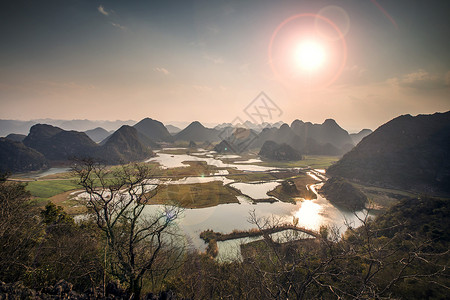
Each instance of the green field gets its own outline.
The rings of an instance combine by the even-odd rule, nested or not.
[[[71,180],[48,180],[44,181],[38,180],[40,181],[36,181],[28,182],[26,188],[31,194],[33,196],[39,198],[49,198],[64,192],[72,190],[81,189],[76,183]]]

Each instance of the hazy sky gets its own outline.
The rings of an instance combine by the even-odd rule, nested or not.
[[[0,119],[26,119],[41,118],[113,120],[141,119],[147,116],[164,122],[173,121],[232,122],[235,118],[248,119],[244,110],[260,92],[264,91],[281,110],[266,118],[268,122],[283,120],[290,123],[294,119],[321,123],[327,118],[333,118],[346,129],[374,128],[400,114],[430,113],[450,110],[450,1],[393,1],[357,0],[335,1],[151,1],[77,0],[33,1],[7,0],[0,3]],[[305,70],[305,56],[299,59],[301,45],[313,42],[318,47],[322,56],[318,66]],[[313,63],[317,59],[317,50],[306,58]]]

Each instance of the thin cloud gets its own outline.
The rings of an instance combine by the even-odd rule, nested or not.
[[[224,62],[223,58],[219,56],[214,56],[206,54],[202,57],[207,60],[213,62],[215,64],[223,64]]]
[[[450,71],[448,71],[445,76],[445,82],[446,86],[450,86]]]
[[[194,88],[194,90],[201,92],[210,92],[212,91],[212,87],[204,85],[192,85],[192,88]]]
[[[215,25],[208,25],[207,27],[206,25],[206,30],[210,33],[214,35],[217,35],[220,31],[219,27]]]
[[[119,24],[118,23],[110,22],[111,25],[122,30],[126,30],[126,27]]]
[[[105,10],[104,6],[101,5],[98,7],[98,11],[102,14],[106,16],[109,16],[110,13]]]
[[[157,72],[159,72],[165,75],[169,75],[170,73],[167,69],[160,67],[155,67],[153,70]]]
[[[436,89],[443,88],[449,85],[448,73],[442,77],[442,75],[429,73],[428,71],[421,69],[414,72],[409,73],[399,77],[395,77],[388,80],[391,85],[404,87],[409,88],[425,90]]]

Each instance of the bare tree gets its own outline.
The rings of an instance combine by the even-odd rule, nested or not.
[[[267,297],[275,299],[287,299],[293,298],[297,299],[314,298],[319,298],[322,296],[315,294],[319,289],[317,281],[321,282],[320,278],[333,272],[329,268],[333,261],[340,256],[339,252],[335,250],[335,246],[333,242],[327,238],[326,230],[321,230],[321,233],[314,233],[314,236],[298,239],[299,237],[297,233],[293,231],[291,234],[285,233],[282,243],[277,242],[268,234],[263,234],[265,247],[266,251],[257,251],[256,256],[249,261],[255,271],[262,278],[261,282],[263,290]],[[275,218],[258,218],[254,211],[250,213],[249,222],[255,225],[260,231],[270,232],[269,228],[286,227],[284,223],[279,219]]]
[[[159,282],[167,276],[170,271],[177,267],[183,252],[183,246],[174,230],[176,226],[175,220],[179,217],[182,210],[175,206],[149,207],[149,200],[157,193],[157,186],[149,183],[152,173],[150,168],[144,164],[124,165],[108,168],[92,160],[86,159],[77,162],[72,168],[78,179],[78,183],[84,188],[89,208],[93,214],[98,227],[104,232],[106,240],[105,255],[105,261],[111,266],[111,274],[127,285],[130,296],[138,299],[140,295],[144,278],[149,278],[154,287]]]

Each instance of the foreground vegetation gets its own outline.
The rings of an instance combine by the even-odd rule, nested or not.
[[[121,201],[110,202],[109,193],[96,195],[88,205],[96,218],[76,223],[62,208],[50,203],[42,210],[30,204],[30,194],[21,183],[0,180],[0,281],[11,283],[20,281],[26,286],[45,293],[61,286],[61,279],[73,283],[73,291],[102,298],[108,294],[123,298],[137,298],[144,293],[171,290],[179,298],[202,299],[337,299],[376,299],[385,298],[408,299],[446,299],[450,285],[448,266],[450,239],[450,209],[448,200],[423,197],[404,199],[375,220],[364,218],[360,228],[350,228],[341,237],[332,228],[321,228],[319,237],[314,240],[294,241],[280,244],[265,235],[263,241],[246,245],[243,261],[219,263],[207,255],[180,246],[176,224],[177,210],[169,209],[158,213],[145,220],[141,214],[144,204],[151,200],[153,194],[133,194],[148,174],[145,168],[124,168],[119,173],[121,181],[112,182],[104,181],[105,187],[117,195]],[[87,191],[94,192],[94,180],[108,173],[91,173],[95,168],[78,170],[80,184]],[[276,220],[260,219],[254,213],[249,220],[259,231],[278,227]],[[124,188],[131,192],[132,199],[120,196]],[[69,297],[65,289],[59,289],[59,297]]]

